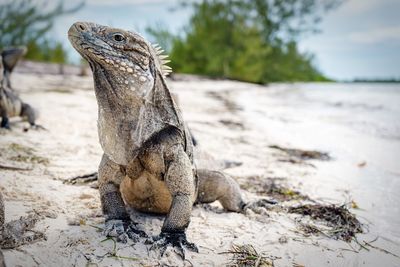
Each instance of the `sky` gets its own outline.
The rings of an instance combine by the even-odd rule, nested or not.
[[[301,51],[315,54],[315,64],[322,73],[331,78],[338,80],[351,80],[355,78],[400,78],[400,0],[346,0],[340,7],[324,15],[323,19],[320,25],[321,33],[314,35],[309,35],[299,40],[299,47]],[[61,40],[69,50],[69,54],[73,60],[77,60],[79,57],[69,44],[66,33],[70,25],[77,21],[90,21],[121,28],[136,30],[146,36],[145,30],[146,26],[153,26],[157,24],[162,24],[175,33],[181,32],[183,27],[189,20],[191,13],[190,9],[176,9],[172,11],[177,5],[178,0],[87,0],[85,6],[74,14],[63,16],[56,20],[55,25],[51,33],[57,40]],[[80,0],[69,0],[67,6],[72,6]]]

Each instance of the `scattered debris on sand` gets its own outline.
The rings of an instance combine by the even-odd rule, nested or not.
[[[323,222],[327,228],[320,227],[316,224],[304,223],[301,219],[298,221],[301,228],[306,234],[319,234],[321,233],[331,238],[342,240],[349,242],[359,233],[363,233],[363,226],[356,217],[356,216],[349,211],[345,205],[339,205],[341,206],[333,205],[311,204],[307,204],[289,208],[287,212],[298,214],[305,216],[309,216],[312,220],[316,221]]]
[[[6,249],[10,249],[15,248],[22,245],[31,243],[36,241],[46,239],[44,233],[38,231],[34,231],[33,229],[38,221],[40,220],[39,216],[35,214],[35,215],[22,216],[20,219],[11,221],[7,223],[5,223],[0,234],[0,248]]]
[[[261,196],[266,196],[275,199],[280,202],[295,200],[308,200],[309,198],[308,196],[304,195],[298,191],[294,189],[290,188],[285,184],[286,178],[280,177],[271,177],[253,176],[249,176],[244,179],[240,186],[244,189],[257,194]]]
[[[97,182],[98,178],[98,174],[97,172],[93,172],[93,173],[86,174],[77,176],[63,181],[64,184],[79,185],[90,184],[91,186],[93,182]]]
[[[243,123],[239,121],[235,121],[226,119],[222,119],[218,121],[230,129],[237,130],[244,130],[245,128],[244,124]]]
[[[8,160],[21,163],[36,164],[41,164],[46,165],[49,163],[49,159],[41,156],[37,155],[35,149],[19,144],[15,143],[11,143],[5,148],[1,148],[0,151],[0,156],[5,156],[9,159]],[[4,165],[5,166],[10,169],[13,168],[18,168],[12,166]],[[19,168],[21,170],[29,170],[29,168]]]
[[[274,260],[279,258],[273,257],[269,257],[262,254],[258,253],[252,245],[246,244],[244,245],[232,245],[232,249],[226,252],[222,252],[221,254],[231,254],[232,256],[230,263],[227,264],[227,266],[244,267],[274,267]]]
[[[233,113],[238,111],[242,110],[242,107],[241,107],[234,101],[230,98],[229,91],[221,92],[210,91],[206,93],[209,94],[207,95],[221,102],[227,110]]]
[[[271,145],[270,148],[282,151],[286,153],[289,157],[289,158],[290,159],[285,161],[290,161],[293,163],[301,163],[298,161],[313,160],[318,160],[327,161],[332,159],[329,153],[312,150],[307,150],[295,149],[283,147],[276,145]]]
[[[34,169],[31,168],[21,168],[19,167],[6,165],[0,164],[0,169],[10,170],[17,171],[30,171]]]
[[[360,162],[356,165],[360,168],[362,168],[366,166],[367,164],[367,162],[365,161],[361,161],[363,162]]]

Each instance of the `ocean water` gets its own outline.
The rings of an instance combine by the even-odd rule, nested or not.
[[[370,227],[371,232],[393,245],[383,245],[400,254],[400,84],[303,83],[303,84],[273,84],[257,90],[244,91],[240,97],[240,101],[253,127],[258,127],[271,142],[288,147],[319,150],[329,152],[334,159],[328,162],[313,162],[316,167],[314,174],[306,179],[298,178],[311,195],[335,203],[350,199],[355,201],[361,209],[355,211]]]

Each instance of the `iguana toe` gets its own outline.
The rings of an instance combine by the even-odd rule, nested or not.
[[[261,214],[266,214],[266,210],[270,209],[271,207],[272,206],[277,204],[278,203],[276,200],[272,199],[260,199],[246,204],[245,204],[242,210],[243,210],[244,213],[246,213],[246,210],[251,210],[256,213]]]
[[[138,237],[146,238],[149,236],[143,231],[139,229],[138,228],[135,224],[131,222],[128,226],[126,232],[129,237],[130,238],[134,240],[140,238]]]
[[[159,249],[160,251],[160,255],[163,256],[168,246],[172,246],[177,254],[184,260],[185,258],[185,248],[189,250],[197,253],[199,252],[197,246],[193,243],[187,241],[185,233],[169,233],[163,232],[158,236],[153,238],[152,245],[150,249],[154,250],[155,249]]]
[[[133,222],[120,220],[110,220],[106,222],[105,227],[103,234],[108,237],[114,237],[120,242],[125,243],[130,239],[134,241],[134,242],[138,242],[140,237],[147,237],[146,233],[144,231],[137,229],[137,227]]]

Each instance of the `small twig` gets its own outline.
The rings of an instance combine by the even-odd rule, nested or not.
[[[368,251],[371,251],[369,249],[360,243],[356,237],[354,237],[353,239],[360,247],[360,251],[362,248]]]
[[[365,245],[378,250],[387,254],[389,254],[397,258],[400,258],[399,256],[385,249],[372,245],[369,243],[365,241],[363,241]]]
[[[20,252],[24,253],[30,256],[32,259],[37,265],[38,266],[40,266],[40,262],[36,259],[34,255],[30,253],[23,249],[19,248],[16,248],[14,249]]]
[[[356,253],[360,253],[358,251],[351,249],[344,248],[340,248],[340,250],[344,251],[348,251]]]
[[[362,241],[370,244],[373,243],[379,239],[379,236],[377,236],[372,240],[367,242],[365,241]]]
[[[346,245],[347,243],[349,247],[355,251],[357,251],[357,253],[360,251],[358,251],[352,246],[350,242],[346,242]]]
[[[192,267],[194,267],[194,265],[190,260],[186,259],[184,260],[191,264]]]
[[[141,259],[137,258],[124,256],[112,255],[110,255],[109,258],[122,259],[131,260],[133,261],[137,261]]]
[[[11,166],[5,165],[0,164],[0,169],[12,170],[25,171],[30,171],[34,169],[31,168],[23,168]]]
[[[104,256],[108,255],[109,258],[121,259],[132,260],[137,261],[141,259],[137,258],[131,257],[117,255],[117,243],[114,238],[109,237],[105,239],[100,241],[102,243],[111,240],[113,241],[113,247],[112,252],[109,252]]]
[[[103,231],[104,229],[100,227],[90,224],[87,225],[91,227],[92,227],[98,230]]]

